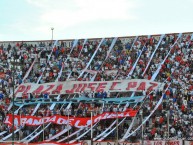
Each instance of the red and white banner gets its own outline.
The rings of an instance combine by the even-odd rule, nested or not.
[[[43,142],[29,143],[15,142],[14,143],[14,145],[83,145],[83,143],[82,142],[70,144],[68,143],[63,143],[49,142],[51,143]],[[1,145],[12,145],[13,144],[10,140],[10,142],[0,142]]]
[[[184,145],[193,145],[193,141],[184,141]]]
[[[103,91],[116,92],[141,91],[151,91],[158,88],[159,85],[159,88],[161,83],[143,79],[134,79],[132,80],[126,80],[106,81],[96,81],[92,82],[88,81],[70,81],[60,82],[56,82],[41,84],[37,84],[31,83],[21,84],[16,91],[16,94],[14,94],[18,97],[22,97],[22,96],[27,94],[28,93],[39,94],[43,93],[44,94],[56,94],[54,95],[63,94],[70,94],[84,92],[84,91],[89,92],[99,92]]]
[[[108,141],[104,142],[106,141],[103,141],[99,142],[93,142],[93,145],[117,145],[115,144],[122,145],[140,145],[140,143],[136,143],[126,142],[118,142],[118,143],[115,141]],[[83,141],[83,143],[84,143],[84,142]]]
[[[161,140],[157,141],[159,140],[155,141],[151,141],[148,140],[144,141],[144,145],[183,145],[183,141],[181,140],[171,140],[165,141],[166,140]]]
[[[89,69],[85,70],[85,72],[92,74],[97,74],[97,71],[93,70],[87,70]]]
[[[118,71],[119,70],[105,70],[105,74],[109,76],[110,75],[116,75]]]
[[[32,126],[38,126],[43,124],[50,123],[50,122],[56,124],[68,124],[68,121],[71,126],[74,126],[78,128],[82,128],[82,127],[91,125],[91,118],[89,117],[69,117],[69,121],[67,116],[63,116],[57,115],[46,117],[42,117],[26,116],[15,115],[14,118],[14,123],[17,127],[20,126],[25,126],[23,125]],[[108,119],[119,118],[128,117],[132,117],[136,115],[137,111],[138,110],[130,110],[128,111],[116,113],[112,112],[108,112],[95,116],[93,116],[93,123],[95,123],[101,120]],[[13,120],[12,119],[12,114],[8,114],[6,117],[4,124],[12,125]]]

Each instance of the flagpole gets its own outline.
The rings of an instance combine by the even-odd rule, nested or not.
[[[169,111],[168,109],[167,116],[167,126],[168,132],[168,136],[167,136],[169,140]]]
[[[43,115],[43,140],[41,141],[44,141],[44,112]]]
[[[91,145],[93,145],[93,110],[91,110]]]
[[[68,113],[68,127],[67,125],[68,133],[68,145],[69,143],[69,109],[67,109]]]
[[[116,116],[116,131],[117,135],[116,138],[117,145],[119,144],[118,141],[118,134],[119,136],[118,129],[118,109],[117,107]]]
[[[20,113],[20,121],[19,126],[21,129],[21,111],[19,111]],[[21,136],[20,138],[21,131],[19,131],[19,142],[20,140]]]
[[[144,129],[142,124],[142,130],[140,131],[142,131],[141,134],[142,145],[144,145],[144,134],[143,136]],[[140,110],[141,120],[141,121],[143,124],[143,110]]]

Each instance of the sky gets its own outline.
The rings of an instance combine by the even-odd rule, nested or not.
[[[0,41],[16,41],[39,40],[52,40],[52,32],[51,27],[53,27],[53,37],[55,40],[64,39],[99,38],[144,35],[161,34],[170,33],[193,32],[193,0],[0,0]]]

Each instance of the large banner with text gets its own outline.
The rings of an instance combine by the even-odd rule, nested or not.
[[[163,86],[160,86],[161,83],[156,82],[148,80],[142,79],[134,79],[130,80],[126,80],[106,81],[96,81],[92,82],[88,81],[70,81],[60,82],[56,82],[41,84],[37,84],[31,83],[21,84],[16,91],[15,95],[18,97],[22,97],[22,96],[27,94],[28,93],[39,94],[43,93],[44,94],[56,94],[54,95],[63,94],[71,94],[85,92],[83,91],[90,92],[99,92],[104,91],[115,92],[140,91],[151,91],[158,88],[158,87],[163,88]]]
[[[141,145],[140,142],[136,143],[128,142],[118,142],[118,143],[115,141],[105,141],[101,142],[93,142],[93,145]],[[88,143],[88,145],[92,145],[90,144]],[[83,143],[84,143],[84,142],[83,141]]]
[[[14,115],[14,124],[16,127],[17,128],[20,126],[25,126],[23,125],[32,126],[37,126],[48,123],[61,124],[68,124],[75,127],[80,128],[91,125],[91,117],[70,117],[57,115],[46,117],[42,117],[26,116]],[[117,118],[132,117],[136,116],[137,110],[128,110],[124,112],[117,112],[119,113],[113,112],[106,112],[102,114],[95,116],[92,117],[93,123],[99,122],[100,120]],[[6,117],[6,118],[4,123],[9,125],[11,126],[13,121],[13,117],[12,114],[8,114]]]
[[[144,140],[144,145],[183,145],[183,141],[181,140],[161,140],[151,141],[153,140],[149,141],[151,140],[146,140],[145,142]]]
[[[75,143],[71,144],[67,143],[62,143],[52,142],[48,143],[44,142],[40,142],[26,143],[21,142],[17,141],[19,142],[14,142],[14,145],[83,145],[82,142]],[[1,145],[13,145],[13,142],[9,141],[11,142],[0,142]]]

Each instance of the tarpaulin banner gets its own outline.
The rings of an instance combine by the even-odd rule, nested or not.
[[[144,145],[183,145],[183,141],[181,140],[167,140],[169,141],[165,140],[159,140],[155,141],[145,140],[144,143]]]
[[[99,92],[104,91],[115,92],[119,92],[138,91],[151,91],[158,88],[158,85],[159,87],[161,83],[156,82],[144,79],[134,79],[130,80],[126,80],[106,81],[96,81],[92,82],[88,81],[75,81],[55,82],[42,84],[38,84],[32,83],[21,84],[16,91],[15,95],[18,97],[23,97],[21,96],[28,94],[26,93],[41,94],[50,94],[54,95],[65,94],[71,94],[85,92],[83,91],[90,92]],[[164,85],[160,86],[163,87],[163,86]]]
[[[118,143],[115,141],[105,141],[107,142],[103,141],[101,142],[93,142],[93,145],[117,145],[115,144],[122,145],[140,145],[140,143],[136,143],[126,142],[118,142]]]
[[[184,145],[193,145],[193,141],[188,141],[184,141]],[[193,138],[191,139],[193,140]]]
[[[15,142],[14,143],[14,145],[82,145],[82,142],[70,144],[66,143],[62,143],[50,142],[51,143],[43,142],[29,143]],[[10,142],[0,142],[1,145],[12,145],[13,144],[10,140]]]
[[[105,72],[104,73],[109,76],[110,75],[114,75],[115,76],[117,74],[118,70],[105,70]]]
[[[87,126],[91,124],[91,118],[89,117],[69,117],[69,120],[67,116],[63,116],[57,115],[46,117],[42,117],[26,116],[14,115],[14,123],[17,127],[26,125],[29,126],[37,126],[48,123],[61,124],[68,124],[72,126],[74,126],[78,128],[83,128],[81,127]],[[95,123],[101,120],[108,119],[119,118],[128,117],[132,117],[136,115],[137,110],[128,110],[124,112],[117,112],[119,113],[111,112],[106,112],[102,114],[95,116],[93,116],[93,123]],[[13,119],[11,118],[13,118],[12,114],[8,114],[6,117],[4,124],[12,125]]]

